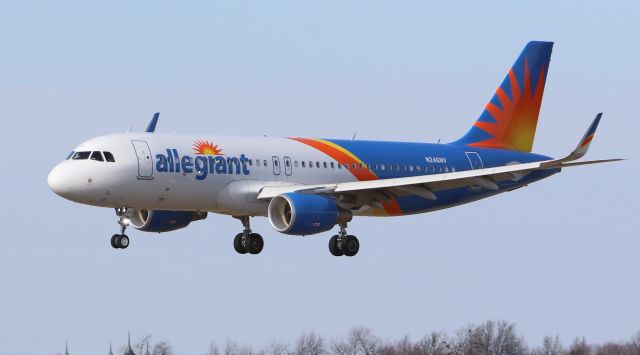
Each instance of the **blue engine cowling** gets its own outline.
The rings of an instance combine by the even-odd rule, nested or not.
[[[335,200],[328,196],[296,193],[286,193],[275,197],[271,200],[268,209],[268,215],[271,225],[279,232],[292,235],[309,235],[324,232],[333,228],[336,224],[350,221],[352,217],[352,213],[337,206]]]
[[[203,219],[207,217],[207,212],[179,211],[151,210],[142,210],[134,209],[129,219],[132,226],[139,230],[147,232],[168,232],[187,227],[191,222]]]

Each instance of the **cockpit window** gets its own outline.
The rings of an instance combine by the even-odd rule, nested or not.
[[[91,154],[91,152],[89,151],[82,151],[80,152],[76,152],[71,159],[74,160],[84,160],[88,159]]]
[[[99,151],[94,151],[91,155],[90,159],[92,160],[99,161],[104,161],[104,159],[101,152]]]
[[[104,155],[104,156],[107,162],[115,162],[115,159],[112,153],[110,152],[106,152],[105,150]]]
[[[65,159],[65,160],[69,160],[75,153],[75,151],[70,152],[69,154]]]

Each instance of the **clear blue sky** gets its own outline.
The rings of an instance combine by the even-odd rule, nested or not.
[[[637,2],[539,1],[526,6],[513,2],[339,1],[312,2],[288,1],[167,2],[5,1],[0,6],[0,97],[3,230],[0,239],[0,354],[50,354],[62,350],[67,338],[74,354],[106,353],[109,340],[121,345],[129,329],[135,337],[148,333],[171,342],[178,354],[203,353],[211,340],[222,343],[228,338],[260,345],[275,339],[290,340],[306,329],[337,337],[354,325],[367,325],[384,338],[419,337],[432,330],[452,331],[470,322],[500,319],[516,322],[529,343],[539,344],[545,334],[559,334],[566,344],[577,335],[596,341],[626,339],[640,329],[638,180],[638,107],[640,7]],[[181,231],[160,235],[131,231],[131,248],[114,252],[108,238],[118,230],[114,211],[74,204],[55,196],[46,185],[47,172],[82,140],[110,132],[144,128],[153,112],[162,111],[158,131],[171,132],[289,136],[351,137],[355,130],[362,139],[423,141],[452,140],[467,131],[526,42],[533,39],[556,41],[534,151],[559,157],[572,149],[596,113],[605,112],[589,158],[627,157],[623,163],[572,169],[526,188],[477,203],[425,215],[387,219],[359,218],[349,226],[363,244],[356,258],[332,258],[327,249],[328,234],[306,238],[283,236],[271,229],[266,219],[256,219],[253,227],[265,237],[266,249],[257,257],[238,256],[232,249],[232,237],[242,228],[236,219],[214,215]]]

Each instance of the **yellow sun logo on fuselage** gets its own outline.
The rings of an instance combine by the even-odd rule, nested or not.
[[[212,142],[205,140],[199,140],[194,142],[193,148],[196,154],[201,155],[224,155],[222,152],[223,149],[219,148],[217,144],[215,146]]]

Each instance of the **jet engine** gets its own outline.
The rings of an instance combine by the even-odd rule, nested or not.
[[[207,217],[207,212],[179,211],[151,210],[135,209],[131,211],[131,216],[129,217],[130,225],[139,230],[147,232],[168,232],[187,227],[191,222],[204,219]]]
[[[274,197],[270,202],[268,208],[268,217],[271,224],[277,231],[285,234],[296,235],[309,235],[324,232],[333,228],[336,224],[349,222],[352,218],[351,211],[341,208],[337,205],[334,199],[328,196],[297,193],[287,193]]]

